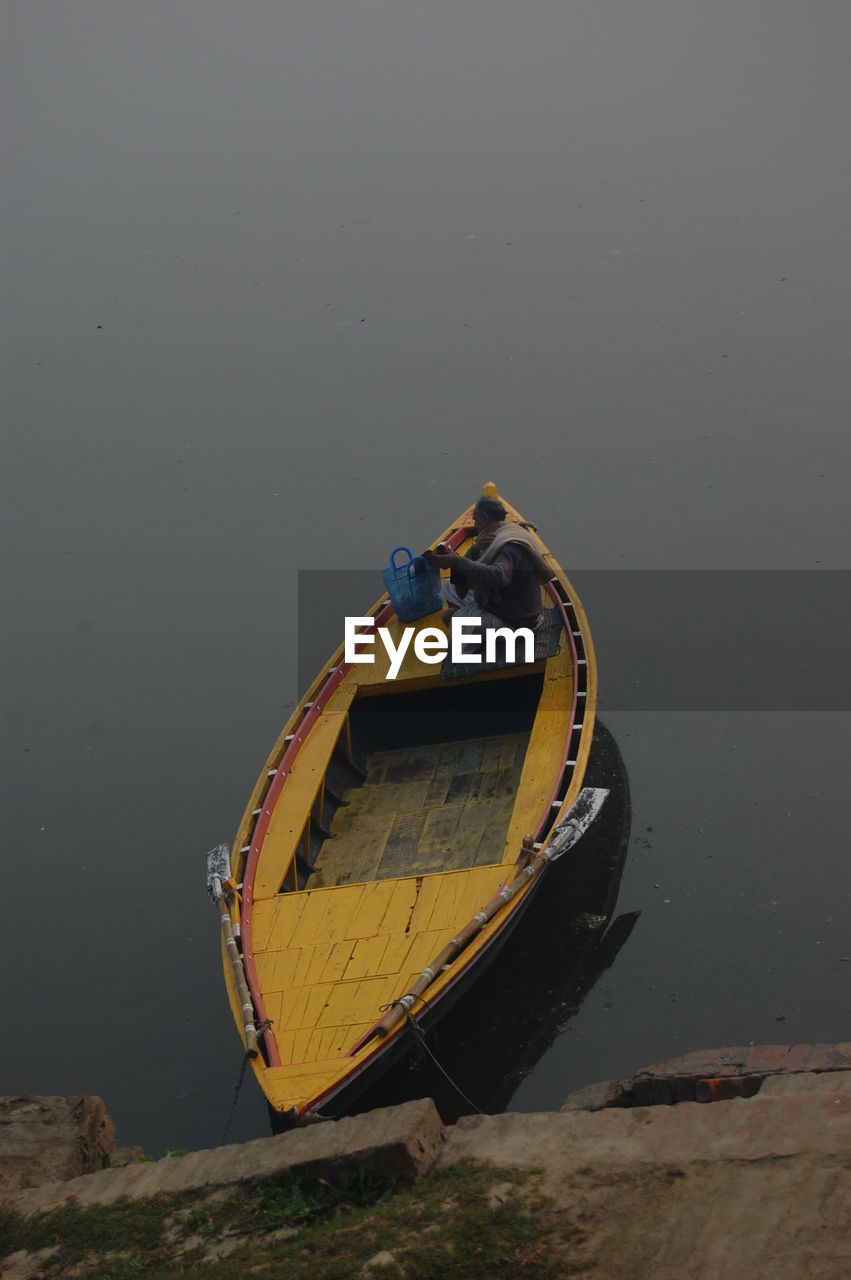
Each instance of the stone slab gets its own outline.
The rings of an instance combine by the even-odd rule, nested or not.
[[[571,1093],[562,1105],[561,1111],[575,1110],[596,1111],[621,1104],[620,1100],[623,1095],[623,1087],[621,1081],[610,1081],[588,1086]]]
[[[807,1106],[802,1108],[798,1093],[758,1095],[752,1099],[737,1098],[710,1106],[686,1102],[675,1107],[611,1108],[593,1113],[584,1111],[464,1117],[451,1129],[439,1163],[445,1164],[469,1154],[497,1163],[532,1164],[546,1156],[556,1169],[599,1166],[626,1170],[688,1162],[748,1161],[801,1155],[851,1155],[851,1072],[810,1078],[806,1085]]]
[[[810,1095],[832,1100],[833,1104],[842,1107],[847,1107],[851,1101],[851,1071],[826,1074],[805,1073],[773,1076],[765,1079],[760,1090],[760,1097],[806,1097]]]
[[[398,1183],[410,1182],[428,1171],[438,1157],[446,1135],[432,1099],[423,1099],[357,1116],[318,1124],[276,1136],[102,1172],[30,1189],[5,1198],[7,1207],[23,1214],[50,1211],[72,1197],[82,1204],[109,1204],[125,1197],[135,1200],[162,1194],[201,1191],[290,1175],[308,1178],[333,1178],[345,1173],[368,1172],[381,1179]]]
[[[631,1093],[631,1103],[639,1105],[673,1104],[683,1101],[710,1101],[717,1097],[748,1096],[757,1090],[758,1086],[721,1084],[725,1081],[753,1079],[758,1082],[770,1076],[793,1072],[825,1072],[851,1070],[851,1042],[836,1044],[740,1046],[698,1051],[642,1069],[623,1085],[625,1094]]]
[[[114,1150],[115,1128],[100,1097],[79,1095],[72,1097],[23,1095],[0,1098],[0,1196],[45,1183],[69,1179],[103,1168]]]
[[[562,1110],[596,1110],[606,1107],[673,1105],[686,1101],[711,1102],[756,1095],[766,1079],[793,1073],[820,1073],[851,1070],[851,1042],[836,1044],[740,1046],[698,1051],[643,1068],[630,1078],[591,1085],[568,1096],[563,1105]]]
[[[851,1274],[851,1072],[778,1076],[757,1097],[732,1099],[706,1106],[696,1102],[652,1108],[609,1108],[592,1113],[576,1109],[548,1115],[508,1115],[464,1118],[449,1133],[438,1169],[468,1156],[504,1166],[541,1169],[542,1187],[580,1232],[570,1250],[570,1271],[590,1280],[750,1280],[838,1280]]]

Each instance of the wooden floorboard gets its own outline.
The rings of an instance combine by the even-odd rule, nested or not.
[[[337,810],[330,826],[332,838],[324,842],[315,859],[319,870],[310,887],[323,887],[430,873],[501,860],[512,807],[520,781],[528,734],[517,733],[372,753],[367,763],[365,783],[346,791],[347,805]]]

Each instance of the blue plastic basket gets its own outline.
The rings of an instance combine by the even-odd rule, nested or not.
[[[410,549],[400,545],[391,552],[389,566],[382,571],[382,578],[394,609],[400,620],[410,622],[433,612],[441,607],[440,584],[440,569],[435,565],[431,565],[422,557],[414,557]],[[396,557],[401,552],[406,552],[408,559],[402,566],[396,566]]]

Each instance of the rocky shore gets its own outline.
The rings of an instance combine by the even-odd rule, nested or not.
[[[596,1084],[567,1098],[560,1112],[467,1117],[445,1129],[429,1098],[272,1137],[154,1162],[115,1148],[113,1127],[100,1099],[0,1099],[0,1197],[9,1223],[75,1206],[105,1206],[164,1197],[208,1196],[263,1182],[296,1178],[308,1184],[367,1177],[397,1189],[438,1176],[465,1161],[532,1176],[540,1195],[559,1209],[570,1226],[570,1270],[560,1271],[555,1263],[529,1274],[579,1274],[611,1280],[640,1276],[671,1280],[769,1276],[777,1280],[851,1275],[851,1044],[733,1048],[698,1053],[642,1070],[628,1080]],[[0,1265],[19,1279],[60,1274],[42,1257],[20,1249]],[[390,1249],[387,1275],[406,1273]],[[494,1174],[493,1212],[502,1204],[499,1181]]]

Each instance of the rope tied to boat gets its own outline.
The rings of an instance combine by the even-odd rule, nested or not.
[[[241,1090],[244,1082],[249,1061],[256,1055],[247,1050],[243,1053],[240,1070],[231,1105],[220,1141],[219,1146],[225,1145],[229,1131],[238,1102]],[[258,1037],[273,1024],[268,1017],[255,1027]]]
[[[250,1056],[246,1051],[243,1055],[239,1074],[230,1109],[219,1144],[220,1147],[225,1145],[233,1117],[235,1112]]]
[[[418,997],[427,1010],[431,1007],[423,995],[417,996],[407,994],[390,1002],[386,1005],[379,1008],[381,1012],[394,1007],[398,1007],[402,1009],[407,1025],[411,1031],[420,1049],[428,1056],[456,1093],[476,1114],[483,1115],[487,1114],[470,1099],[439,1061],[427,1043],[424,1032],[411,1012],[412,1007]]]
[[[418,1043],[419,1047],[423,1050],[461,1099],[477,1114],[482,1115],[487,1114],[471,1100],[440,1062],[428,1045],[423,1031],[409,1011],[406,1016],[406,1020]]]

